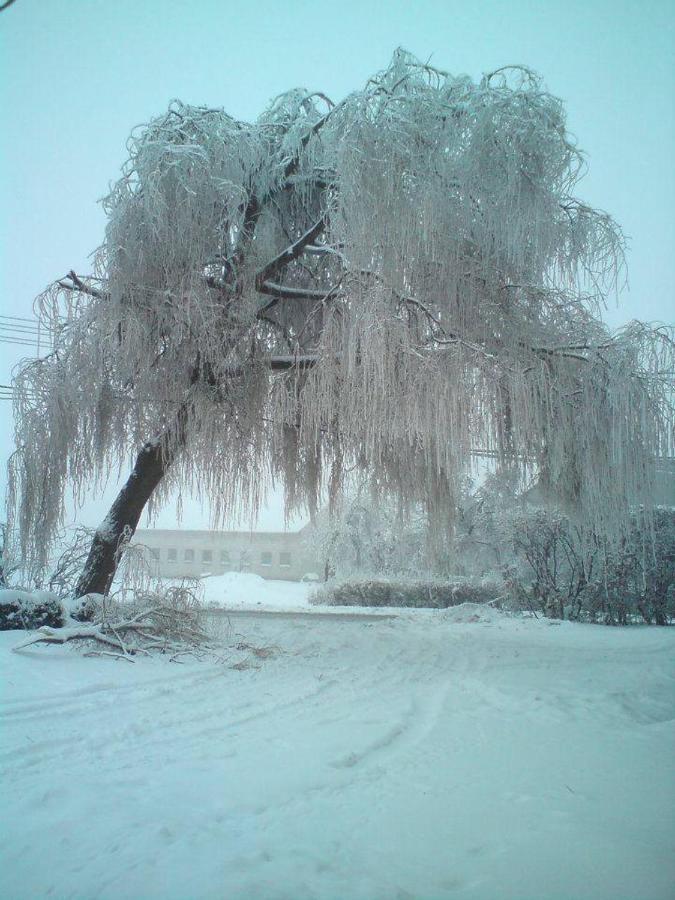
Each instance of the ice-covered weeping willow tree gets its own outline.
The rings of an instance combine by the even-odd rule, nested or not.
[[[92,278],[69,273],[40,298],[41,315],[50,321],[56,346],[51,356],[25,367],[15,379],[18,452],[14,461],[12,522],[26,564],[41,566],[63,513],[64,496],[72,486],[76,497],[135,460],[131,475],[97,534],[78,592],[106,590],[121,552],[148,501],[161,502],[177,487],[199,492],[210,501],[217,521],[257,508],[272,480],[284,481],[288,507],[315,506],[323,485],[336,496],[347,472],[358,466],[370,473],[376,488],[396,494],[404,508],[423,501],[433,522],[453,511],[455,487],[477,452],[491,454],[502,464],[537,472],[555,502],[572,504],[592,534],[610,537],[620,531],[631,504],[649,504],[654,459],[672,441],[665,370],[671,369],[667,336],[635,325],[612,337],[598,318],[598,310],[622,270],[622,235],[612,220],[573,196],[584,162],[566,131],[563,106],[527,69],[504,69],[475,82],[430,68],[399,50],[386,70],[337,105],[321,94],[297,90],[279,96],[254,124],[237,121],[220,110],[172,103],[167,113],[132,134],[124,173],[104,202],[109,221]]]

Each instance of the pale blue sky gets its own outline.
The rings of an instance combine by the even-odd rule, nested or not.
[[[2,114],[0,189],[0,313],[30,317],[33,298],[49,281],[71,269],[87,272],[87,256],[101,241],[104,219],[97,202],[119,171],[129,129],[164,110],[171,99],[223,107],[237,118],[254,119],[271,97],[296,85],[321,90],[336,99],[361,86],[371,73],[385,66],[397,44],[453,73],[481,74],[508,63],[524,63],[540,72],[550,90],[566,102],[569,126],[588,155],[589,172],[579,191],[583,199],[614,214],[631,240],[628,261],[630,287],[608,311],[607,320],[614,326],[633,318],[672,322],[675,296],[675,7],[671,0],[541,0],[377,2],[373,0],[345,0],[331,5],[301,0],[242,2],[211,0],[18,0],[0,16],[0,107]],[[10,403],[0,402],[0,464],[10,450]],[[0,383],[7,383],[21,349],[0,343]],[[264,522],[269,526],[279,517],[275,509]],[[202,520],[190,512],[188,525]]]

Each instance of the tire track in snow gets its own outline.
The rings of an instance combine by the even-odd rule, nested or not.
[[[101,710],[101,700],[106,701],[110,699],[108,706],[114,706],[118,698],[136,694],[148,694],[148,700],[159,694],[165,694],[176,685],[185,690],[189,690],[196,685],[223,677],[223,667],[219,665],[215,668],[210,665],[208,672],[176,674],[167,679],[166,675],[128,684],[118,684],[114,682],[85,686],[74,691],[68,691],[52,694],[44,694],[27,701],[4,700],[0,704],[0,720],[29,719],[34,718],[42,720],[49,717],[62,718],[63,713],[89,709]]]
[[[284,721],[276,732],[283,735],[295,723],[313,728],[320,719],[316,711],[342,707],[345,691],[353,698],[353,706],[367,712],[371,705],[377,709],[379,701],[372,689],[384,681],[392,697],[409,697],[412,685],[423,686],[410,701],[397,722],[363,747],[341,756],[333,764],[333,768],[359,768],[371,759],[380,761],[409,745],[415,747],[432,727],[449,688],[428,698],[430,674],[460,673],[466,662],[456,645],[449,649],[447,639],[430,648],[427,634],[424,650],[406,629],[359,633],[359,639],[368,645],[367,664],[354,669],[343,661],[342,652],[350,646],[341,637],[321,662],[328,677],[310,690],[297,691],[297,671],[292,653],[307,657],[306,633],[295,634],[301,646],[289,649],[280,659],[280,671],[269,673],[272,662],[264,664],[265,671],[259,676],[254,671],[234,681],[231,670],[218,666],[205,672],[177,674],[169,679],[160,677],[123,685],[107,683],[46,696],[22,704],[5,704],[5,739],[12,731],[13,745],[0,759],[14,768],[33,769],[53,759],[57,748],[62,755],[66,753],[75,769],[112,763],[114,767],[120,748],[137,745],[144,758],[190,752],[210,738],[231,736],[233,730],[299,709],[301,717]],[[57,727],[42,733],[37,744],[26,743],[24,729],[36,721],[51,720]],[[256,692],[269,685],[271,676],[276,701],[262,705]],[[240,745],[256,740],[257,729],[245,731],[239,738]],[[256,635],[256,639],[278,641],[280,636]],[[220,678],[223,682],[222,693],[213,688]],[[122,703],[123,715],[114,715]],[[291,690],[294,696],[279,700]],[[240,701],[233,708],[233,695]]]
[[[451,689],[451,685],[444,680],[434,691],[431,697],[419,696],[410,699],[401,721],[367,744],[361,749],[350,753],[329,763],[333,768],[342,769],[359,767],[366,763],[370,765],[380,765],[388,762],[405,751],[414,751],[425,741],[437,725]]]
[[[144,753],[142,758],[146,758],[157,750],[171,750],[172,745],[180,744],[182,752],[190,752],[192,745],[202,743],[203,739],[216,736],[225,738],[233,729],[258,720],[263,720],[315,700],[337,683],[326,680],[310,690],[302,692],[286,700],[255,709],[248,713],[232,717],[232,713],[249,707],[253,704],[247,700],[233,708],[231,698],[226,695],[215,699],[213,693],[205,693],[195,698],[189,715],[176,715],[183,708],[172,693],[159,691],[151,697],[145,697],[145,705],[154,704],[152,718],[140,721],[137,714],[121,728],[112,723],[103,731],[99,725],[91,731],[99,736],[94,740],[85,737],[87,730],[82,723],[67,737],[54,737],[35,743],[26,743],[22,740],[12,748],[0,754],[0,764],[11,763],[14,769],[31,769],[53,759],[55,750],[67,754],[74,768],[84,768],[89,763],[99,766],[102,758],[118,759],[120,750],[128,748],[131,741],[137,740]],[[167,703],[164,709],[157,709],[157,700],[165,699]],[[210,721],[206,727],[193,729],[192,724]],[[225,709],[213,702],[222,699]],[[97,708],[97,717],[106,713]],[[167,732],[175,736],[167,742]],[[127,769],[129,763],[125,761],[122,767]],[[199,681],[192,687],[199,686]]]
[[[300,818],[305,814],[315,814],[316,803],[328,803],[331,810],[338,797],[344,802],[345,792],[369,792],[370,796],[392,776],[391,768],[396,765],[408,766],[418,758],[420,745],[425,745],[425,754],[429,756],[427,741],[439,724],[454,686],[447,677],[441,676],[441,681],[433,686],[425,684],[424,691],[408,699],[399,721],[359,749],[335,758],[328,753],[319,770],[308,784],[299,787],[295,785],[283,791],[284,796],[271,803],[255,804],[250,808],[253,815],[271,818]],[[437,753],[442,756],[443,746],[441,741]]]

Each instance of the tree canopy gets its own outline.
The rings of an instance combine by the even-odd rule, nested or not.
[[[435,521],[453,512],[456,488],[478,451],[525,474],[537,472],[557,502],[573,504],[596,535],[616,536],[634,504],[650,505],[654,458],[672,448],[672,410],[668,394],[673,344],[666,331],[633,324],[611,335],[599,317],[603,303],[623,276],[624,239],[613,219],[575,198],[585,160],[566,129],[564,107],[525,67],[505,68],[474,81],[444,73],[398,50],[388,68],[337,104],[320,93],[296,89],[277,97],[255,123],[238,122],[223,111],[173,102],[165,114],[132,133],[122,176],[103,202],[109,220],[91,278],[69,273],[40,297],[40,312],[53,331],[55,352],[22,368],[15,379],[18,452],[12,465],[13,520],[26,559],[41,565],[61,517],[69,484],[78,498],[92,482],[105,482],[140,446],[154,446],[167,464],[154,498],[160,502],[178,486],[208,496],[217,523],[257,509],[272,481],[283,481],[289,509],[316,506],[323,487],[335,498],[348,472],[357,466],[370,473],[375,489],[394,492],[404,508],[422,501]]]

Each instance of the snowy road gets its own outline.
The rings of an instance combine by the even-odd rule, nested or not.
[[[285,616],[213,617],[229,650],[223,663],[172,665],[163,660],[141,660],[134,666],[113,660],[82,658],[69,647],[41,647],[20,655],[9,652],[18,635],[0,633],[3,688],[0,712],[2,803],[0,896],[13,900],[28,898],[260,898],[264,900],[434,900],[438,898],[670,899],[674,882],[675,629],[612,629],[509,618],[497,612],[461,607],[445,612],[410,612],[382,620]]]

